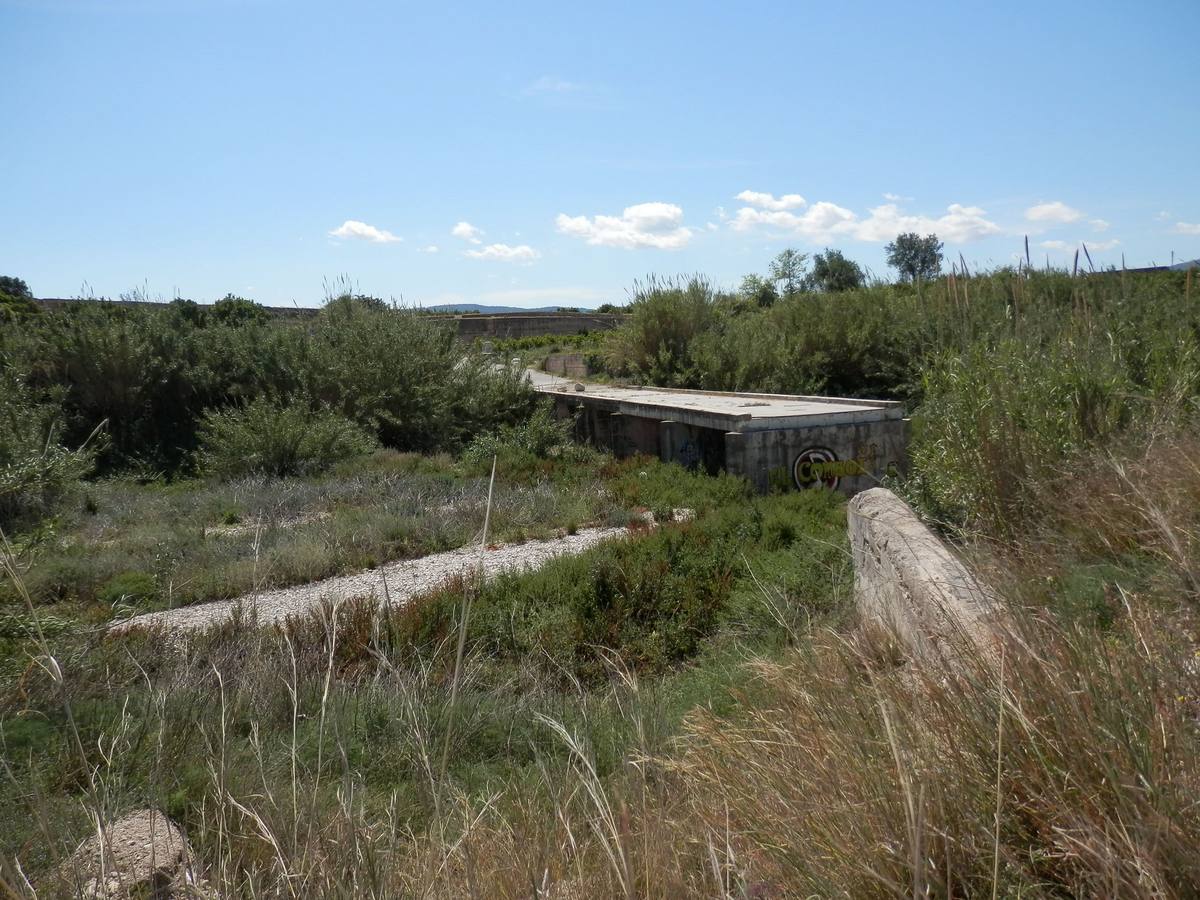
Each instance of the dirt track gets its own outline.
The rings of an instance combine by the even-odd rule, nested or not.
[[[581,529],[578,533],[547,540],[503,545],[481,552],[476,546],[388,564],[377,569],[327,579],[313,583],[249,594],[234,600],[210,602],[136,616],[115,625],[114,629],[163,626],[172,631],[198,630],[227,621],[239,606],[247,613],[256,615],[259,625],[277,624],[290,616],[302,615],[327,600],[340,601],[352,598],[372,596],[381,602],[384,598],[384,579],[392,605],[401,605],[411,597],[428,591],[456,576],[467,573],[478,567],[486,579],[505,571],[537,569],[555,556],[579,553],[607,539],[627,534],[626,527]]]

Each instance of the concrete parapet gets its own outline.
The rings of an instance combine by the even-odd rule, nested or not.
[[[218,896],[196,873],[192,850],[181,830],[165,815],[153,809],[138,809],[112,822],[100,823],[97,833],[85,840],[51,877],[44,888],[58,895],[100,900],[104,898],[204,898]]]
[[[891,631],[914,657],[926,661],[941,661],[953,666],[964,652],[975,652],[989,658],[995,653],[1003,612],[1000,602],[918,517],[908,505],[887,489],[875,488],[858,493],[848,504],[848,526],[855,572],[855,597],[862,617]]]
[[[577,379],[586,378],[590,373],[584,354],[576,352],[558,352],[549,354],[544,365],[545,371],[551,374]]]

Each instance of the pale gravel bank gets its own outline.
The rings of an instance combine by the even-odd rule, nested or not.
[[[577,554],[607,539],[629,534],[626,527],[582,528],[576,533],[547,540],[501,545],[481,552],[478,547],[467,547],[414,559],[391,563],[375,569],[301,585],[251,594],[232,600],[204,603],[136,616],[114,625],[113,630],[163,627],[169,631],[199,630],[228,621],[239,605],[247,615],[256,616],[259,625],[277,624],[289,617],[302,615],[318,607],[325,601],[341,601],[353,598],[374,597],[378,602],[384,599],[384,579],[392,606],[401,605],[412,597],[429,591],[457,576],[466,574],[478,567],[484,578],[490,578],[502,572],[537,569],[556,556]]]

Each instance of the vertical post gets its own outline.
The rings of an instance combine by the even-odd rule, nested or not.
[[[746,437],[742,432],[726,432],[725,437],[725,454],[724,467],[726,472],[731,475],[748,477],[754,483],[754,473],[747,471],[746,449],[745,445]]]
[[[664,420],[659,422],[658,439],[658,447],[660,460],[665,463],[669,463],[675,458],[677,450],[675,438],[675,428],[676,422],[672,420]]]

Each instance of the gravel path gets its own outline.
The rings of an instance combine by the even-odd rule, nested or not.
[[[435,588],[455,576],[466,574],[478,565],[485,579],[505,571],[537,569],[556,556],[577,554],[607,539],[629,533],[625,527],[581,529],[575,534],[547,540],[501,545],[481,553],[476,546],[388,564],[379,568],[302,585],[251,594],[232,600],[197,604],[164,611],[138,615],[113,626],[114,630],[124,631],[131,628],[163,626],[172,631],[198,630],[227,621],[240,604],[247,613],[256,612],[259,625],[278,624],[290,616],[302,615],[327,599],[335,601],[371,596],[378,600],[384,600],[383,580],[385,576],[392,605],[400,605],[412,597]]]

